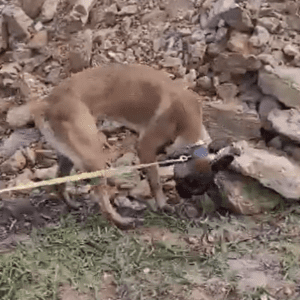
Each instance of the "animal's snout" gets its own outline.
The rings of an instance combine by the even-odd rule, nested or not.
[[[218,188],[215,186],[214,179],[215,175],[220,171],[226,170],[233,161],[235,156],[231,154],[227,154],[219,158],[215,158],[215,155],[208,154],[207,148],[203,147],[198,147],[193,149],[192,150],[192,158],[186,162],[181,163],[175,165],[174,170],[174,178],[176,182],[176,189],[181,198],[191,198],[192,195],[201,195],[203,194],[212,187]]]

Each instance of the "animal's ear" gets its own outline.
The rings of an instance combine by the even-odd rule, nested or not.
[[[215,153],[215,154],[223,148],[227,147],[231,145],[233,141],[231,138],[219,138],[214,140],[208,145],[208,149],[209,153]]]
[[[234,160],[234,156],[232,155],[225,155],[212,163],[211,168],[213,172],[216,172],[224,170],[228,168],[228,167],[232,162]]]

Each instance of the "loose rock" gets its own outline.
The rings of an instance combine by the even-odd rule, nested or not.
[[[280,110],[276,108],[275,108],[268,114],[267,119],[272,123],[272,127],[278,132],[288,137],[292,140],[297,142],[300,143],[300,113],[299,111],[294,109],[288,110]]]
[[[30,17],[27,16],[23,10],[19,7],[11,5],[7,5],[2,12],[4,22],[7,24],[8,35],[18,40],[19,39],[28,39],[30,36],[29,27],[32,25],[33,21]]]
[[[247,215],[252,215],[260,213],[274,209],[279,203],[283,203],[283,199],[278,194],[271,190],[263,186],[257,181],[249,177],[244,176],[230,171],[223,171],[216,174],[215,178],[215,182],[219,188],[222,192],[223,196],[223,201],[222,206],[223,206],[236,213]]]
[[[124,6],[119,13],[121,15],[132,15],[137,13],[138,11],[137,5],[127,5],[129,6]]]
[[[250,39],[249,38],[249,43],[254,47],[261,48],[259,47],[264,47],[268,44],[270,37],[270,35],[267,29],[264,27],[257,25],[255,28],[253,33]]]
[[[89,13],[91,9],[96,2],[96,0],[76,0],[74,4],[73,9],[71,13],[71,15],[75,20],[80,19],[83,24],[86,24],[89,16]]]
[[[287,199],[299,200],[300,196],[300,167],[293,163],[286,157],[276,155],[262,149],[253,148],[251,145],[244,141],[241,141],[236,143],[234,147],[241,151],[241,155],[234,160],[231,165],[232,169],[245,175],[256,179],[263,185],[275,191]]]
[[[21,6],[24,11],[31,19],[35,19],[40,13],[45,0],[21,0]]]
[[[25,129],[18,129],[16,130],[6,139],[4,141],[0,146],[0,157],[6,159],[10,156],[14,154],[16,150],[22,147],[26,147],[30,146],[31,143],[37,142],[40,138],[40,132],[35,128],[27,128]]]
[[[248,71],[254,71],[259,70],[262,64],[261,63],[255,56],[251,55],[244,55],[237,53],[221,53],[214,61],[214,68],[215,72],[224,72],[230,70],[231,73],[236,74],[244,74]]]
[[[283,48],[283,52],[287,55],[293,57],[294,57],[298,55],[299,55],[299,51],[298,48],[297,48],[293,45],[289,44],[287,45]]]
[[[244,139],[248,140],[261,138],[260,131],[261,123],[258,117],[254,115],[245,113],[243,111],[242,106],[240,106],[229,104],[229,105],[217,103],[212,102],[204,106],[204,122],[210,135],[215,139],[228,137],[234,140]]]
[[[34,49],[40,49],[46,46],[48,42],[48,33],[46,30],[42,30],[42,31],[37,32],[30,40],[27,45],[29,48]]]
[[[300,71],[298,68],[282,67],[277,67],[272,70],[268,71],[265,69],[259,71],[259,77],[258,84],[264,93],[271,95],[277,98],[281,102],[287,106],[297,108],[300,104]]]
[[[1,172],[9,174],[14,174],[24,168],[26,164],[26,159],[23,155],[21,150],[18,150],[16,153],[3,163],[0,165]]]
[[[8,111],[6,119],[7,123],[13,128],[18,128],[24,126],[29,123],[33,121],[33,119],[31,115],[30,109],[28,104],[26,104],[18,107],[14,107]]]
[[[45,1],[42,7],[41,18],[44,21],[42,22],[47,22],[53,19],[54,16],[57,10],[57,6],[58,6],[60,0],[45,0]]]

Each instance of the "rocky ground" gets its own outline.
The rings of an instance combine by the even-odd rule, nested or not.
[[[218,173],[214,181],[224,196],[225,212],[219,211],[217,216],[206,219],[205,215],[214,208],[207,194],[183,202],[175,192],[172,167],[161,168],[165,191],[171,204],[176,207],[177,216],[165,216],[153,213],[139,200],[148,198],[151,208],[153,203],[147,181],[139,171],[109,178],[121,191],[114,201],[121,214],[146,217],[144,225],[135,231],[121,232],[103,223],[89,197],[91,183],[73,183],[68,185],[69,193],[78,196],[82,206],[79,211],[68,211],[51,187],[1,194],[0,248],[2,252],[0,274],[0,294],[3,299],[249,299],[300,299],[299,253],[300,143],[299,109],[300,99],[300,4],[296,1],[264,0],[117,0],[1,0],[0,5],[0,126],[1,188],[55,177],[57,168],[56,153],[43,139],[35,128],[27,104],[30,99],[47,95],[51,89],[65,78],[88,67],[112,63],[136,63],[145,64],[167,71],[174,80],[180,81],[203,97],[204,123],[211,139],[228,138],[238,152],[229,170]],[[108,166],[118,167],[139,164],[133,146],[137,136],[119,124],[105,120],[99,123],[99,136],[108,143],[106,151],[112,154]],[[42,227],[37,231],[31,227]]]

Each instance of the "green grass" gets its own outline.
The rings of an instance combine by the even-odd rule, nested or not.
[[[187,284],[189,280],[185,280],[184,266],[190,264],[200,264],[203,257],[189,254],[187,250],[179,247],[169,246],[160,241],[153,246],[140,241],[135,234],[129,234],[107,224],[100,216],[91,218],[84,226],[77,225],[71,217],[63,219],[60,227],[36,231],[32,232],[32,243],[25,245],[20,245],[15,252],[3,255],[0,259],[0,299],[58,299],[58,286],[66,282],[82,291],[97,291],[103,272],[112,272],[119,284],[126,284],[132,287],[132,299],[150,299],[157,294],[165,293],[165,289],[171,284],[175,282]],[[165,225],[176,223],[171,217]],[[154,218],[150,216],[147,221],[149,225]]]
[[[40,229],[32,232],[30,241],[19,245],[14,252],[0,256],[0,299],[7,300],[22,299],[59,299],[60,286],[69,285],[82,292],[92,295],[92,299],[96,299],[104,273],[113,274],[117,288],[124,287],[129,290],[129,299],[192,299],[188,297],[194,287],[207,288],[209,294],[214,292],[217,288],[208,289],[206,283],[213,278],[217,278],[225,287],[222,291],[217,293],[213,299],[263,299],[268,293],[262,288],[258,288],[251,292],[237,290],[239,276],[228,267],[228,258],[253,258],[262,251],[277,255],[282,279],[291,282],[299,283],[299,265],[300,259],[299,238],[291,236],[291,229],[298,226],[300,218],[299,210],[295,209],[288,213],[282,211],[264,216],[257,223],[250,219],[230,216],[212,220],[203,220],[199,227],[173,216],[161,215],[151,212],[147,213],[144,224],[140,231],[122,231],[110,225],[100,216],[92,216],[83,224],[78,224],[71,215],[64,217],[58,227]],[[173,236],[185,238],[174,242],[170,239],[148,242],[141,238],[143,234],[143,227],[154,227],[176,234]],[[195,245],[191,245],[185,240],[190,237],[196,237],[197,241]],[[282,228],[280,232],[271,223],[277,220]],[[174,285],[181,286],[179,294],[174,292]],[[250,238],[245,238],[249,234]]]

